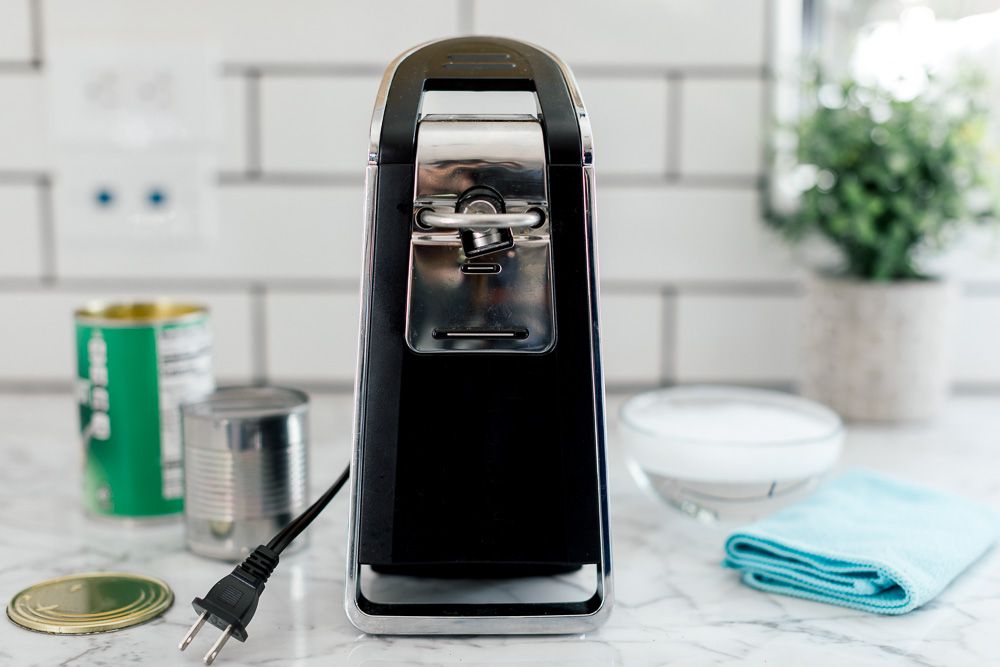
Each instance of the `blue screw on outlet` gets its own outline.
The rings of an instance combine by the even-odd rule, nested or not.
[[[151,188],[147,195],[147,200],[150,205],[155,208],[159,208],[166,204],[168,198],[165,190],[158,188]]]
[[[115,200],[115,194],[110,188],[102,187],[95,192],[95,201],[98,206],[107,208],[113,205]]]

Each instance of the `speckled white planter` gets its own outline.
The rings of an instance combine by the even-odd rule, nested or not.
[[[943,281],[911,281],[892,283],[877,283],[817,277],[810,280],[807,286],[805,329],[801,389],[805,395],[828,405],[847,419],[869,421],[909,421],[930,419],[939,413],[949,392],[952,324],[956,290],[953,284]]]

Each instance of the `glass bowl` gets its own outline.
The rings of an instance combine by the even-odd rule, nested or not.
[[[619,423],[629,469],[642,487],[669,504],[700,520],[751,519],[807,494],[838,459],[845,434],[841,420],[832,410],[807,399],[775,391],[723,386],[688,386],[650,391],[631,398],[621,407]]]

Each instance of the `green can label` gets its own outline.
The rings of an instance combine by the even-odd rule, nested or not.
[[[183,510],[183,470],[179,404],[205,396],[214,389],[211,361],[211,336],[204,310],[176,321],[132,323],[126,321],[104,324],[78,318],[76,330],[78,363],[78,396],[82,439],[85,450],[84,499],[86,509],[94,514],[138,518],[175,514]]]

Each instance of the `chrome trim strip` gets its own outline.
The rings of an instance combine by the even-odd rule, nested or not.
[[[588,231],[589,247],[588,285],[590,293],[593,322],[591,337],[594,363],[593,370],[596,455],[598,464],[598,481],[606,486],[598,491],[598,498],[601,505],[599,514],[602,518],[601,532],[602,554],[602,573],[604,577],[605,606],[609,615],[614,599],[612,545],[610,527],[610,509],[608,484],[606,402],[603,363],[603,348],[601,338],[600,286],[596,221],[596,185],[593,164],[583,167],[585,182],[585,224]]]
[[[528,635],[551,634],[575,634],[597,630],[606,620],[612,609],[605,594],[601,607],[590,614],[558,615],[490,616],[447,616],[369,615],[354,606],[348,608],[349,619],[356,628],[369,634],[386,635]]]
[[[387,67],[383,75],[375,100],[370,128],[368,158],[368,165],[377,165],[381,136],[381,132],[388,92],[392,80],[400,63],[411,54],[424,47],[441,40],[430,40],[402,52],[393,59]]]
[[[382,123],[389,86],[400,62],[415,51],[433,42],[427,42],[404,52],[390,63],[382,80],[373,111],[366,178],[364,258],[361,292],[358,359],[356,372],[353,447],[351,463],[351,486],[346,564],[345,609],[349,619],[360,631],[376,634],[416,635],[437,634],[562,634],[588,632],[604,624],[613,607],[613,581],[607,487],[598,488],[601,518],[601,562],[597,564],[596,594],[600,605],[592,612],[585,614],[497,616],[447,616],[373,615],[360,610],[361,582],[358,549],[358,526],[360,518],[361,432],[364,421],[364,399],[367,389],[363,381],[367,364],[367,341],[374,263],[374,241],[379,149]],[[607,484],[605,403],[598,306],[598,274],[594,220],[593,142],[590,121],[572,73],[563,61],[545,49],[535,46],[559,65],[576,108],[581,136],[585,182],[585,221],[591,241],[589,250],[588,283],[594,320],[591,336],[593,348],[597,455],[599,484]]]
[[[542,222],[544,216],[537,210],[530,210],[524,213],[444,213],[425,208],[419,211],[419,222],[426,226],[435,228],[453,230],[458,229],[481,230],[502,229],[517,229],[534,227]]]
[[[581,138],[582,160],[583,166],[593,166],[593,134],[589,115],[586,109],[575,77],[572,71],[565,62],[550,51],[540,46],[528,43],[528,45],[544,53],[554,61],[559,67],[566,83],[572,100],[577,112],[577,117]]]
[[[374,258],[375,217],[378,173],[378,166],[370,165],[366,168],[363,231],[363,265],[359,319],[358,352],[355,385],[355,404],[353,417],[352,452],[350,467],[350,488],[346,561],[345,609],[349,618],[353,620],[354,614],[358,613],[356,593],[360,591],[360,564],[358,560],[358,538],[357,531],[360,521],[361,477],[361,435],[363,430],[365,397],[368,388],[363,381],[366,376],[368,327],[371,311],[371,288],[373,280]]]

